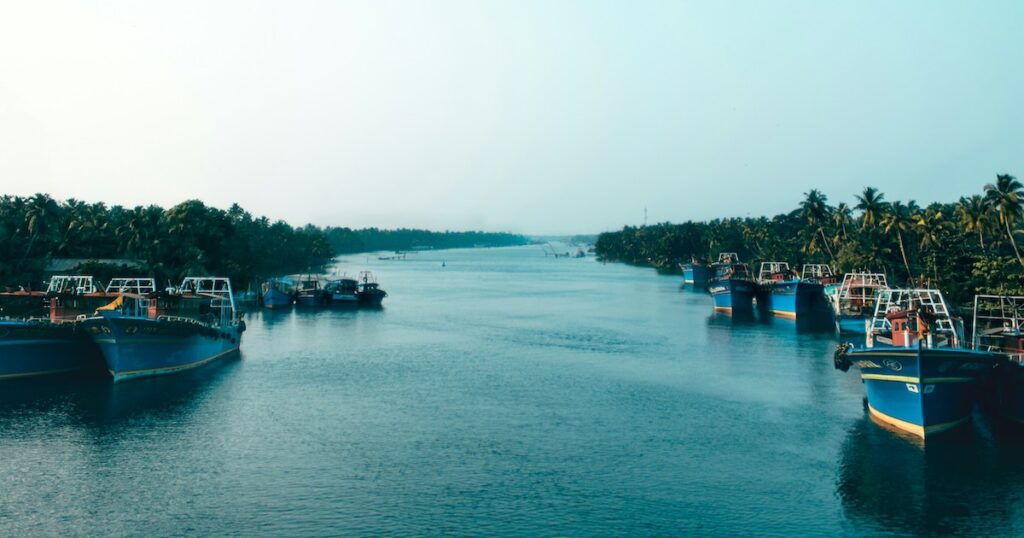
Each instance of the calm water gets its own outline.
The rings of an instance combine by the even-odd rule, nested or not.
[[[833,337],[804,331],[788,322],[746,323],[712,315],[709,297],[679,289],[680,279],[637,268],[543,257],[539,247],[423,253],[395,263],[353,256],[340,264],[347,269],[372,268],[391,295],[382,311],[257,312],[249,315],[241,358],[180,375],[112,385],[103,381],[8,382],[0,386],[0,534],[277,534],[658,535],[692,533],[727,535],[1024,534],[1024,444],[1018,431],[984,421],[924,448],[874,424],[864,413],[859,376],[832,369]]]

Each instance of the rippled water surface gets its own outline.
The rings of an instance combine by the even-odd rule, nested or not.
[[[693,534],[735,535],[1024,534],[1024,446],[1020,431],[983,419],[923,448],[867,419],[858,375],[832,369],[833,337],[781,321],[765,324],[712,315],[709,297],[680,289],[680,279],[638,268],[574,259],[546,259],[538,247],[420,253],[392,263],[355,255],[339,262],[345,270],[373,269],[390,295],[381,311],[251,312],[240,358],[185,373],[112,385],[104,380],[43,380],[0,384],[0,535],[75,534],[323,535],[328,534],[637,535]]]

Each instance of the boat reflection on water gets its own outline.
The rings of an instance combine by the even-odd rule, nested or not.
[[[236,353],[233,359],[212,362],[203,366],[166,375],[135,379],[121,383],[112,383],[108,376],[62,376],[47,378],[31,378],[10,380],[4,383],[4,390],[0,392],[0,423],[23,416],[27,411],[51,414],[57,409],[72,422],[87,426],[104,425],[121,422],[130,418],[149,415],[184,414],[204,400],[203,393],[221,385],[225,378],[241,364]]]
[[[830,339],[834,338],[836,332],[834,322],[830,316],[806,316],[794,319],[781,317],[769,318],[765,321],[777,329],[784,330],[790,330],[800,334],[818,334],[827,335]]]
[[[840,453],[840,468],[836,488],[846,516],[858,534],[963,535],[1014,535],[1014,513],[1024,475],[1024,459],[1019,458],[1024,442],[1020,436],[994,439],[992,433],[984,427],[959,429],[925,444],[922,438],[882,426],[865,417],[851,426]]]

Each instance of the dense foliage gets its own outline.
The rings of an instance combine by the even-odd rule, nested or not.
[[[185,275],[217,274],[231,277],[239,288],[262,276],[317,267],[330,259],[333,254],[323,230],[312,226],[295,228],[282,221],[272,222],[264,217],[255,218],[235,204],[227,211],[207,206],[196,200],[187,201],[166,210],[157,206],[127,208],[99,203],[88,204],[74,199],[59,203],[44,193],[29,197],[0,196],[0,283],[7,286],[22,285],[39,288],[47,263],[54,258],[115,259],[140,260],[145,267],[142,273],[156,277],[159,283],[176,282]],[[88,267],[97,272],[103,268]]]
[[[465,232],[439,232],[417,229],[407,229],[385,230],[374,228],[353,230],[349,228],[328,228],[326,233],[332,247],[338,254],[375,251],[397,251],[419,249],[433,249],[510,246],[525,245],[529,241],[524,236],[507,233],[494,233],[473,231]]]
[[[935,203],[923,208],[915,202],[887,201],[883,193],[874,188],[865,188],[852,206],[845,203],[830,205],[821,191],[811,190],[793,212],[772,217],[716,219],[708,222],[665,223],[600,234],[595,247],[601,259],[649,266],[668,271],[678,270],[678,262],[687,262],[693,257],[713,260],[719,252],[737,252],[745,262],[780,260],[797,267],[804,263],[830,263],[836,271],[866,270],[885,271],[896,284],[911,283],[940,287],[951,301],[965,304],[977,293],[1024,294],[1024,263],[1017,244],[1024,218],[1024,185],[1011,175],[998,175],[995,182],[984,186],[983,193],[965,197],[952,204]]]

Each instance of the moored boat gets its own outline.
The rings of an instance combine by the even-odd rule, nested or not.
[[[981,380],[987,377],[1000,360],[995,353],[970,349],[964,345],[962,323],[952,318],[941,292],[931,289],[889,289],[880,291],[864,346],[842,343],[836,352],[836,367],[844,371],[853,366],[859,369],[866,389],[869,413],[879,422],[923,438],[951,429],[968,421],[973,407],[973,395]]]
[[[886,277],[883,273],[856,272],[845,274],[841,283],[830,296],[837,329],[840,335],[866,335],[874,311],[877,293],[888,288]]]
[[[51,320],[47,318],[33,318],[22,320],[0,320],[0,379],[4,379],[59,374],[87,370],[98,365],[101,361],[97,348],[82,329],[80,322],[73,320]]]
[[[299,285],[296,291],[295,300],[296,305],[308,307],[325,305],[330,299],[330,297],[321,286],[319,279],[311,276],[306,276],[299,281]]]
[[[721,253],[717,262],[713,265],[714,275],[708,283],[708,290],[712,297],[715,310],[720,312],[742,314],[752,314],[755,295],[757,287],[748,265],[740,262],[738,256],[734,253]]]
[[[86,331],[101,351],[108,371],[115,381],[131,378],[163,374],[200,366],[238,351],[245,324],[237,316],[229,279],[216,277],[189,277],[173,292],[144,295],[129,293],[123,294],[83,322]]]
[[[985,409],[1019,424],[1024,424],[1024,296],[979,295],[975,297],[973,316],[973,340],[975,349],[991,351],[999,354],[1004,358],[993,372],[992,381],[980,396]]]
[[[381,305],[383,300],[388,294],[380,287],[372,273],[368,271],[362,271],[359,278],[358,301],[360,306],[376,307]]]
[[[289,308],[295,303],[295,287],[291,280],[287,278],[276,278],[269,280],[262,285],[262,302],[264,307],[273,309],[276,308]]]
[[[698,288],[702,288],[706,286],[709,279],[713,276],[711,268],[702,261],[696,258],[692,258],[690,263],[680,264],[680,267],[683,273],[684,284]]]
[[[765,300],[762,310],[776,316],[793,319],[808,317],[826,317],[831,315],[831,309],[824,294],[824,285],[814,278],[805,279],[798,276],[791,270],[787,262],[762,262],[759,271],[758,280],[761,290],[760,296]]]
[[[329,295],[331,303],[336,305],[343,306],[347,305],[356,306],[359,302],[359,282],[355,279],[342,276],[342,278],[328,282],[324,289]]]

